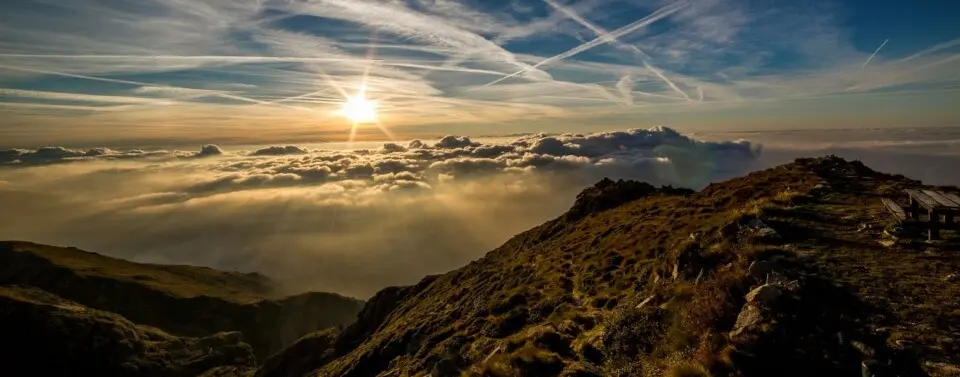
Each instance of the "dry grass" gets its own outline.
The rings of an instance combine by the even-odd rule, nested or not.
[[[268,280],[263,275],[220,271],[204,267],[145,264],[131,262],[71,248],[64,248],[21,242],[5,242],[0,245],[0,251],[8,250],[4,253],[20,253],[33,255],[38,260],[43,260],[77,274],[144,285],[177,297],[189,298],[202,296],[213,297],[244,303],[253,302],[272,295],[273,288]]]
[[[929,328],[949,332],[943,324],[955,324],[948,309],[935,314],[934,295],[942,303],[956,303],[945,283],[937,285],[928,277],[917,277],[925,266],[939,265],[943,273],[957,269],[944,262],[924,264],[912,259],[906,266],[894,266],[888,250],[879,250],[873,235],[855,232],[860,223],[872,220],[877,215],[851,216],[861,207],[877,209],[872,187],[855,194],[857,174],[882,184],[887,178],[872,175],[851,164],[828,159],[806,161],[711,185],[695,194],[656,193],[572,220],[562,217],[519,235],[481,259],[457,271],[437,278],[431,289],[396,309],[404,315],[384,324],[363,347],[348,354],[323,371],[337,376],[371,359],[405,335],[413,323],[426,334],[468,333],[489,350],[499,343],[505,348],[492,357],[477,351],[465,355],[463,369],[481,365],[489,375],[514,375],[530,364],[565,365],[569,373],[573,365],[604,364],[604,375],[697,376],[749,375],[726,339],[752,283],[743,279],[749,263],[791,253],[792,248],[760,244],[730,232],[741,219],[758,217],[782,234],[784,241],[805,252],[814,247],[823,258],[822,267],[845,272],[829,278],[835,281],[845,280],[867,289],[871,297],[886,297],[903,289],[914,293],[911,297],[933,306],[915,306],[903,315],[918,315]],[[691,252],[698,257],[692,276],[682,271],[675,280],[672,273],[681,256]],[[416,374],[420,365],[400,359],[381,361],[404,374]],[[810,195],[812,187],[822,183],[844,188]],[[557,343],[535,341],[543,336],[561,338],[568,347],[553,348]],[[494,330],[510,319],[507,331],[477,331],[491,323]],[[804,372],[804,365],[794,363],[788,376]],[[836,356],[836,363],[854,363],[844,354]],[[644,310],[636,310],[637,303],[653,296]],[[891,260],[878,269],[871,260]],[[901,279],[897,271],[911,271],[909,279]],[[943,351],[957,348],[938,342]],[[424,351],[416,357],[438,356]],[[840,262],[828,259],[837,256],[846,258]],[[942,289],[925,297],[922,292]],[[791,348],[784,354],[803,351]]]

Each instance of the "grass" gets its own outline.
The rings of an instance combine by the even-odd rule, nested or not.
[[[69,270],[79,275],[95,277],[144,285],[177,297],[189,298],[202,296],[215,297],[242,303],[254,302],[273,295],[273,286],[263,275],[221,271],[203,267],[145,264],[137,263],[71,248],[65,248],[22,242],[0,242],[0,253],[14,259],[13,253],[21,253],[21,258],[33,257],[37,260],[36,265],[46,263]]]
[[[921,350],[938,362],[957,362],[958,348],[936,335],[957,333],[956,310],[938,309],[959,307],[960,291],[933,276],[959,272],[956,255],[924,256],[924,249],[898,254],[876,244],[877,235],[855,231],[860,224],[887,221],[876,199],[879,188],[911,184],[898,178],[874,173],[855,163],[828,158],[803,161],[709,186],[698,192],[653,191],[630,200],[602,199],[594,210],[563,216],[519,235],[470,265],[438,277],[425,290],[396,307],[396,315],[374,328],[359,348],[343,350],[344,355],[319,371],[327,375],[357,376],[386,370],[373,367],[363,370],[360,365],[386,365],[400,375],[415,375],[423,370],[422,358],[440,357],[439,350],[421,349],[415,357],[379,357],[413,329],[424,334],[470,334],[479,346],[463,355],[460,370],[489,375],[530,375],[529,365],[541,363],[568,373],[603,365],[603,375],[685,376],[832,375],[858,368],[861,358],[852,356],[850,347],[828,339],[838,331],[867,335],[867,329],[887,328],[924,346]],[[750,262],[780,258],[792,260],[790,268],[833,284],[818,285],[811,296],[840,297],[832,301],[807,301],[792,320],[798,332],[785,332],[773,325],[768,330],[786,340],[780,344],[760,337],[757,344],[733,344],[727,339],[749,291],[757,282],[745,278]],[[738,223],[758,216],[781,235],[786,245],[778,246],[742,235]],[[747,346],[772,353],[764,357],[794,356],[780,360],[785,373],[764,374],[749,368],[759,363],[741,350]],[[925,325],[908,335],[907,319]],[[895,306],[903,292],[909,292],[908,305]],[[681,259],[685,260],[676,280],[672,274]],[[816,329],[816,324],[836,331],[831,335]],[[654,298],[641,310],[635,306],[650,297]],[[947,248],[958,243],[946,243],[924,247]],[[848,306],[872,311],[842,311]],[[857,317],[858,323],[840,319]],[[817,351],[835,352],[826,357]]]

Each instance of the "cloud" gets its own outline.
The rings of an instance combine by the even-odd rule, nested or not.
[[[256,156],[275,156],[295,154],[305,154],[309,153],[309,151],[300,147],[291,145],[285,146],[272,146],[256,150],[250,154]]]
[[[126,159],[160,157],[175,154],[164,150],[154,151],[132,150],[118,151],[107,148],[93,148],[84,150],[71,149],[57,146],[59,147],[42,147],[35,150],[17,149],[0,150],[0,166],[5,165],[17,166],[51,164],[96,159]]]
[[[426,274],[442,272],[462,265],[503,243],[508,237],[566,211],[579,191],[603,177],[641,179],[655,183],[699,187],[711,181],[748,171],[759,156],[759,147],[748,142],[700,142],[664,127],[588,134],[525,135],[515,139],[488,142],[456,136],[362,150],[301,149],[307,153],[267,155],[237,150],[218,158],[179,158],[197,153],[171,152],[159,159],[110,159],[103,157],[123,153],[105,149],[28,151],[61,162],[0,168],[0,202],[8,203],[0,220],[0,237],[74,246],[144,262],[200,264],[219,268],[262,271],[298,289],[321,289],[364,297],[387,285],[412,283]]]
[[[217,156],[225,154],[219,146],[211,144],[201,146],[201,150],[194,157],[202,157]]]
[[[49,8],[44,0],[25,0],[12,5],[0,17],[0,48],[0,144],[5,148],[24,145],[193,144],[216,138],[247,144],[283,144],[325,140],[349,140],[349,123],[335,114],[345,97],[363,88],[380,106],[383,129],[364,128],[358,138],[413,138],[454,124],[458,134],[531,132],[544,123],[583,133],[628,124],[669,122],[683,127],[672,115],[686,112],[722,125],[737,124],[776,102],[836,104],[838,96],[855,96],[830,121],[845,122],[848,116],[862,117],[864,106],[890,108],[871,95],[903,96],[895,114],[875,121],[890,125],[912,124],[913,101],[936,104],[934,125],[955,123],[944,97],[954,98],[958,89],[957,40],[938,41],[910,50],[899,49],[860,50],[850,36],[864,34],[837,16],[849,11],[843,4],[770,3],[714,0],[623,2],[614,8],[603,2],[540,1],[508,2],[326,0],[322,1],[202,1],[158,0],[116,9],[95,0],[78,0]],[[798,111],[794,114],[761,121],[781,126],[806,113]],[[508,76],[514,79],[488,87],[483,84]]]

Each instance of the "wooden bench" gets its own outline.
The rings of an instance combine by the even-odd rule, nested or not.
[[[908,194],[910,198],[910,206],[908,211],[914,220],[919,220],[921,208],[927,212],[928,218],[929,239],[939,239],[939,228],[955,228],[954,217],[960,214],[960,198],[955,194],[937,191],[920,189],[907,189],[903,191]],[[940,216],[944,215],[944,223],[940,224]]]
[[[907,219],[907,216],[903,208],[893,200],[886,198],[882,198],[882,201],[885,206],[891,213],[897,221],[899,223],[901,223]]]

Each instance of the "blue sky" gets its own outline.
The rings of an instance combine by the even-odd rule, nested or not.
[[[681,130],[958,126],[960,115],[960,28],[954,20],[960,9],[957,1],[816,1],[656,0],[652,1],[568,0],[416,0],[398,1],[326,0],[24,0],[5,5],[0,15],[0,138],[2,146],[151,144],[200,142],[249,143],[340,141],[349,138],[382,139],[450,133],[480,135],[526,132],[583,131],[669,125]],[[379,122],[355,126],[337,113],[347,97],[362,90],[377,104]]]

